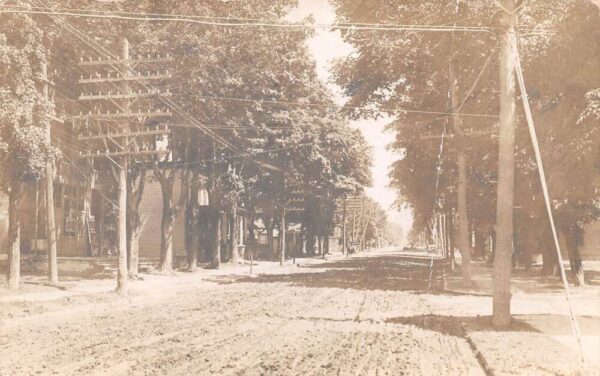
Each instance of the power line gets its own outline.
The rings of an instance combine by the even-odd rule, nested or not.
[[[456,109],[449,108],[451,112],[448,112],[448,115],[469,116],[473,116],[473,114],[461,113],[462,108],[466,105],[469,100],[471,95],[483,76],[483,74],[489,65],[494,52],[498,45],[498,43],[496,43],[491,51],[488,56],[482,67],[468,91],[467,94]],[[430,125],[439,120],[444,118],[447,116],[439,116],[434,119],[430,121],[426,122],[419,123],[418,125]],[[499,115],[489,115],[485,117],[495,118],[499,118]]]
[[[164,17],[177,19],[182,18],[188,19],[211,20],[241,21],[251,21],[263,23],[272,23],[283,24],[275,19],[268,19],[241,17],[200,15],[190,14],[164,13],[136,12],[117,11],[97,9],[65,8],[55,8],[54,11],[58,11],[84,13],[94,13],[110,15],[131,16],[160,17]],[[421,24],[401,24],[379,23],[340,22],[331,25],[338,26],[359,26],[380,27],[427,26],[433,28],[439,28],[446,27],[452,24],[477,17],[477,14],[469,17],[465,17],[461,19],[447,22],[437,25],[429,24],[425,25]],[[12,8],[28,10],[30,9],[45,10],[52,9],[48,7],[22,6],[13,5],[4,7],[8,8]],[[486,26],[470,26],[464,25],[465,28],[481,28]]]
[[[170,93],[170,96],[175,97],[183,97],[198,98],[212,100],[230,101],[249,104],[256,103],[263,105],[292,105],[299,106],[314,107],[334,110],[334,112],[345,109],[358,110],[365,108],[360,106],[352,106],[322,103],[317,103],[290,101],[255,99],[242,98],[222,96],[217,96],[194,94],[184,94]],[[435,111],[399,108],[390,108],[401,112],[408,113],[427,114],[448,116],[455,115],[459,115],[469,117],[475,117],[498,118],[498,115],[473,113],[461,113],[442,111]],[[76,99],[72,99],[72,101],[77,101]],[[381,108],[382,110],[386,110],[386,108]]]
[[[351,106],[331,104],[321,103],[309,103],[305,102],[283,101],[271,100],[251,99],[219,96],[215,96],[191,94],[172,94],[172,96],[186,96],[205,99],[229,101],[252,103],[269,104],[295,105],[302,106],[338,109],[351,109],[356,110],[363,109],[363,107],[357,106]],[[395,109],[396,110],[407,113],[427,114],[448,116],[455,115],[474,117],[498,118],[498,115],[471,113],[459,113],[444,111],[415,110],[403,108]]]
[[[53,10],[49,11],[29,9],[16,8],[8,6],[0,6],[5,9],[0,11],[0,13],[31,14],[37,14],[55,16],[108,19],[151,22],[185,22],[210,26],[233,27],[264,27],[284,29],[338,29],[358,31],[362,30],[367,31],[404,31],[427,32],[467,32],[492,33],[493,27],[455,26],[450,27],[446,26],[418,25],[401,25],[371,24],[319,24],[297,23],[278,23],[270,21],[252,22],[232,22],[201,20],[188,17],[172,17],[165,15],[157,16],[145,15],[141,16],[129,15],[110,14],[88,11],[75,10],[71,11],[64,10]]]
[[[259,127],[247,125],[206,125],[207,128],[217,130],[229,130],[252,131],[271,131],[290,130],[301,129],[308,129],[304,127],[282,126],[267,126]],[[165,125],[171,128],[199,128],[196,126],[190,125],[170,124]]]
[[[89,38],[89,37],[61,18],[55,15],[52,15],[50,11],[45,13],[47,14],[68,31],[79,39],[85,44],[103,56],[106,56],[115,58],[117,57],[113,53]],[[217,141],[221,144],[237,152],[241,151],[235,146],[209,129],[205,127],[194,118],[186,113],[177,105],[168,99],[166,98],[160,98],[162,102],[169,106],[189,121],[193,123],[198,123],[199,127],[202,128],[207,135]],[[115,64],[111,64],[116,69],[120,68]],[[148,86],[140,82],[139,84],[144,87]]]
[[[191,161],[186,162],[186,161],[171,163],[167,163],[167,167],[171,168],[199,164],[211,163],[243,158],[260,155],[267,154],[280,151],[291,150],[312,144],[310,143],[300,143],[292,146],[270,149],[268,149],[251,153],[248,152],[235,155],[218,157],[219,158],[214,158],[201,160]]]
[[[0,5],[0,9],[5,7],[6,11],[0,11],[0,13],[17,13],[59,15],[77,17],[117,19],[149,22],[153,21],[162,22],[166,21],[196,23],[211,26],[217,26],[234,27],[238,26],[247,27],[267,27],[301,29],[335,29],[388,31],[457,32],[491,32],[499,27],[492,26],[470,26],[466,25],[448,26],[457,22],[455,21],[446,22],[440,25],[422,24],[399,24],[377,23],[335,23],[329,24],[287,23],[256,18],[228,17],[156,13],[91,10],[71,8],[58,8],[54,9],[42,7],[35,7]],[[537,28],[520,28],[520,30],[537,30],[541,32],[546,32]],[[474,18],[475,15],[458,20],[462,21]],[[218,22],[210,20],[223,20]],[[526,36],[531,34],[522,34]]]
[[[87,174],[81,170],[74,160],[69,157],[63,153],[62,152],[61,157],[61,158],[65,159],[82,177],[82,178],[86,180],[87,184],[92,182],[90,178],[89,179],[89,174]],[[119,207],[117,203],[116,203],[107,196],[100,190],[96,190],[106,201],[112,205],[114,209],[119,210]],[[57,142],[62,143],[60,140]]]
[[[177,105],[167,98],[160,98],[162,102],[172,108],[182,116],[192,123],[197,123],[197,126],[206,134],[223,145],[236,152],[241,152],[241,150],[208,128],[191,116],[186,113]],[[74,27],[59,17],[50,15],[54,20],[87,45],[103,56],[116,57],[113,53],[89,38],[75,27]],[[277,170],[277,168],[261,161],[254,161],[264,167]],[[139,82],[139,84],[146,88],[148,87],[143,83]],[[115,64],[111,64],[114,68],[118,68]]]

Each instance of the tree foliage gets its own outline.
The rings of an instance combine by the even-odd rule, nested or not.
[[[42,71],[41,67],[46,58],[43,46],[43,34],[32,19],[26,16],[2,17],[6,27],[0,31],[0,180],[3,188],[8,190],[22,182],[33,181],[44,176],[45,163],[53,151],[48,145],[43,126],[47,123],[48,106],[39,89]]]

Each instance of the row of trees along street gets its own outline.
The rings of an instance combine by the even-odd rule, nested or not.
[[[19,194],[21,186],[48,177],[47,161],[62,163],[74,152],[103,154],[102,158],[73,159],[68,165],[80,172],[87,183],[112,180],[120,218],[119,287],[125,292],[128,273],[135,277],[140,200],[148,170],[160,183],[163,194],[163,211],[160,270],[171,271],[174,215],[183,210],[186,216],[186,245],[191,270],[195,267],[199,247],[210,245],[214,268],[223,260],[239,258],[235,244],[221,249],[222,223],[241,209],[262,214],[264,223],[285,228],[288,219],[303,223],[309,255],[323,230],[312,225],[331,226],[335,201],[370,184],[370,154],[360,133],[347,125],[347,119],[393,117],[388,129],[396,135],[391,147],[399,156],[389,171],[399,206],[410,206],[415,217],[413,232],[428,231],[430,221],[443,212],[457,235],[452,238],[461,252],[463,277],[470,282],[470,231],[475,231],[475,254],[482,257],[487,239],[493,239],[495,277],[494,323],[506,326],[510,309],[510,274],[513,242],[518,250],[517,261],[529,266],[532,254],[542,251],[545,272],[555,273],[558,265],[545,210],[533,151],[521,109],[516,107],[515,68],[518,46],[537,125],[558,227],[568,246],[574,282],[584,283],[582,262],[578,252],[584,224],[598,218],[598,121],[600,117],[600,18],[598,7],[588,0],[532,2],[513,1],[373,1],[333,0],[339,23],[406,25],[450,25],[436,30],[339,28],[343,39],[357,50],[334,65],[334,79],[350,98],[342,112],[318,78],[305,44],[314,28],[233,27],[182,22],[132,20],[85,16],[64,18],[58,15],[2,14],[1,54],[0,152],[2,185],[11,199],[9,286],[18,287]],[[63,0],[29,4],[31,10],[68,9],[155,14],[223,16],[265,20],[280,20],[296,2],[292,0],[256,1],[229,6],[218,1],[124,1],[114,4]],[[161,90],[151,101],[120,98],[111,104],[78,100],[81,76],[91,74],[80,66],[80,57],[113,61],[122,74],[137,73],[136,66],[125,66],[128,55],[169,55],[170,72],[155,85],[140,78],[116,87],[106,84],[109,72],[100,73],[104,92]],[[132,153],[121,157],[106,136],[97,143],[50,143],[46,134],[52,110],[44,90],[43,65],[52,73],[57,114],[69,119],[61,129],[87,135],[156,130],[158,125],[167,127],[166,150],[160,137],[136,137],[132,144],[119,141],[117,148]],[[132,104],[163,113],[167,119],[155,124],[153,115],[142,121],[99,122],[81,114],[103,114],[115,102],[124,113]],[[301,219],[286,215],[287,204],[301,191],[306,209]],[[209,194],[209,208],[199,207],[197,196],[204,188]],[[174,197],[175,180],[181,181],[181,193]],[[328,210],[309,210],[314,204]],[[547,236],[535,236],[537,228]],[[193,231],[200,225],[208,231]]]
[[[272,238],[273,228],[286,229],[288,220],[302,224],[308,254],[315,254],[315,243],[327,245],[337,201],[370,185],[371,152],[359,131],[349,127],[318,77],[305,43],[312,33],[302,29],[280,32],[256,32],[255,28],[208,27],[176,22],[149,23],[89,17],[68,18],[29,14],[2,14],[2,100],[0,149],[2,184],[10,199],[9,288],[19,287],[19,202],[22,186],[60,174],[74,173],[86,184],[88,195],[92,188],[100,189],[118,215],[118,290],[126,292],[128,279],[137,275],[141,219],[140,204],[149,175],[161,184],[162,200],[160,271],[172,271],[174,220],[179,211],[184,213],[189,270],[197,268],[198,254],[210,248],[213,269],[223,261],[238,261],[237,233],[226,247],[222,240],[226,220],[237,223],[238,210],[249,214],[249,238],[254,237],[254,219],[261,218]],[[28,10],[80,9],[160,14],[226,14],[232,10],[221,2],[153,2],[127,1],[109,5],[86,2],[55,1],[41,7],[34,0]],[[290,1],[260,1],[236,8],[234,17],[280,19],[294,3]],[[43,66],[51,73],[51,98],[44,94]],[[299,197],[306,210],[285,213],[288,205]],[[66,123],[52,126],[52,143],[45,134],[53,118],[66,118]],[[209,206],[199,206],[199,192],[208,192]],[[56,270],[56,254],[49,256],[50,268]],[[46,166],[50,160],[57,166],[47,173]],[[281,263],[287,256],[281,240]],[[79,138],[67,137],[71,132]]]
[[[515,82],[515,52],[518,45],[527,84],[527,90],[536,123],[558,230],[566,241],[573,279],[576,284],[584,284],[584,272],[579,252],[584,224],[598,219],[598,141],[600,62],[600,13],[597,4],[585,0],[533,2],[513,1],[407,1],[400,3],[384,0],[360,3],[350,0],[336,0],[338,22],[430,25],[493,26],[494,32],[459,31],[449,32],[387,32],[369,33],[352,30],[341,30],[344,40],[356,48],[357,52],[340,61],[335,70],[336,81],[350,97],[348,114],[354,118],[390,115],[396,119],[387,126],[396,136],[391,148],[402,155],[391,167],[392,184],[398,193],[397,203],[411,208],[414,215],[413,233],[430,232],[430,223],[438,213],[444,213],[456,233],[450,239],[461,251],[463,277],[471,281],[470,258],[470,233],[474,231],[476,257],[485,257],[485,243],[491,238],[494,267],[494,323],[505,326],[509,320],[511,259],[513,255],[513,242],[518,252],[514,257],[517,263],[530,267],[533,253],[542,253],[544,273],[557,273],[558,262],[524,113],[517,105]],[[422,110],[448,109],[449,114],[437,116]]]

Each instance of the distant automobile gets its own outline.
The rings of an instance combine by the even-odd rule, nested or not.
[[[414,245],[411,243],[406,244],[403,248],[403,250],[410,250],[414,249]]]

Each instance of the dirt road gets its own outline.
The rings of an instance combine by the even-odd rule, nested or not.
[[[295,268],[289,273],[254,277],[219,276],[177,285],[128,298],[110,297],[96,302],[91,299],[75,300],[47,309],[44,313],[3,320],[0,343],[0,375],[326,375],[483,375],[483,370],[458,323],[436,320],[430,314],[443,314],[451,305],[440,304],[442,283],[440,271],[435,270],[429,285],[429,263],[402,259],[395,255],[378,256],[335,261]]]

